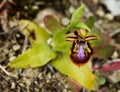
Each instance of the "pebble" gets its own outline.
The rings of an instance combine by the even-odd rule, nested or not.
[[[70,20],[66,17],[64,17],[63,19],[62,17],[61,23],[65,26],[67,26],[69,24]]]
[[[94,4],[100,3],[99,2],[99,0],[93,0]]]
[[[3,52],[6,54],[10,53],[9,52],[9,50],[7,49],[3,49]]]
[[[11,89],[14,89],[15,87],[15,83],[13,81],[11,84]]]
[[[11,57],[15,55],[15,52],[11,49],[9,52],[9,57]]]
[[[48,73],[47,76],[48,79],[51,79],[51,73]]]
[[[72,15],[73,13],[75,10],[76,9],[72,6],[70,6],[69,11]]]
[[[30,86],[32,82],[31,79],[27,78],[24,79],[24,80],[26,84],[27,88],[28,87]]]
[[[101,17],[104,17],[105,15],[104,11],[101,9],[103,8],[99,8],[96,12],[97,15]]]
[[[116,83],[120,81],[120,70],[117,71],[116,70],[113,74],[108,77],[112,83]]]
[[[20,38],[20,34],[17,33],[16,36],[18,38]]]
[[[38,77],[40,80],[44,79],[42,75],[42,73],[39,73]]]
[[[105,19],[106,18],[109,20],[113,20],[114,18],[114,16],[112,14],[108,13],[105,15]]]
[[[15,56],[11,56],[9,59],[9,61],[11,61],[15,59],[17,57]]]
[[[39,69],[35,69],[29,68],[25,70],[22,74],[22,76],[26,77],[33,78],[37,77],[39,73],[38,70]]]
[[[67,90],[65,89],[63,89],[63,92],[67,92]]]
[[[118,54],[116,50],[111,57],[113,58],[111,59],[117,59],[119,55]]]
[[[35,5],[31,8],[34,10],[38,10],[40,8],[36,5]]]
[[[17,45],[13,45],[13,50],[16,51],[20,49],[20,45],[16,44]]]
[[[120,88],[119,90],[116,92],[120,92]]]

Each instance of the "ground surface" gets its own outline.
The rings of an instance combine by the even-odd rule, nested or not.
[[[0,28],[0,68],[1,66],[0,73],[0,92],[71,92],[71,89],[66,76],[58,72],[49,64],[43,67],[39,68],[31,69],[32,68],[22,69],[14,69],[6,65],[10,62],[10,60],[15,57],[16,57],[23,52],[28,48],[31,46],[31,45],[28,39],[26,42],[26,39],[24,35],[20,32],[18,26],[17,28],[17,24],[19,20],[24,18],[29,20],[33,20],[39,24],[41,25],[43,24],[41,21],[42,17],[46,14],[57,14],[58,19],[60,19],[61,24],[64,26],[68,25],[70,17],[72,13],[75,9],[81,5],[81,4],[80,0],[73,0],[75,1],[69,0],[56,0],[58,1],[52,0],[53,1],[45,0],[41,1],[35,0],[23,1],[19,2],[19,0],[14,0],[14,3],[9,0],[2,0],[0,6],[1,10],[0,11],[0,21],[1,19]],[[98,0],[90,2],[90,0],[83,0],[83,3],[87,6],[86,9],[85,14],[83,15],[85,18],[91,16],[89,15],[93,15],[96,21],[96,25],[102,29],[110,34],[114,42],[114,43],[117,47],[116,51],[115,49],[116,54],[112,57],[110,57],[111,59],[116,58],[116,59],[120,58],[120,21],[120,16],[113,16],[111,15],[107,16],[108,13],[105,7]],[[98,88],[97,92],[120,92],[120,81],[115,82],[111,81],[107,76],[106,78],[106,83],[105,83]],[[101,74],[108,76],[114,72],[106,73],[106,72]],[[89,91],[82,90],[79,92],[87,92]],[[120,76],[120,71],[116,73]]]

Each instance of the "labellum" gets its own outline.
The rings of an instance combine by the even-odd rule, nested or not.
[[[87,63],[89,61],[90,57],[91,56],[93,52],[91,47],[89,43],[90,40],[95,40],[98,38],[95,36],[88,36],[86,32],[88,32],[84,29],[79,29],[81,30],[78,30],[74,32],[74,36],[67,36],[67,41],[73,42],[71,49],[70,59],[71,57],[71,59],[75,65],[80,66]],[[82,33],[86,33],[86,35],[82,35]]]

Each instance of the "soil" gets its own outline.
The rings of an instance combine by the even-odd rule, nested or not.
[[[95,0],[90,1],[92,0],[74,0],[75,1],[69,0],[50,0],[52,1],[46,0],[40,0],[42,1],[36,0],[28,0],[26,1],[22,0],[20,3],[19,0],[3,0],[1,1],[0,2],[0,54],[0,92],[72,92],[72,90],[67,78],[68,77],[64,75],[55,70],[49,63],[46,65],[42,67],[38,68],[15,69],[8,66],[8,64],[12,59],[16,57],[22,53],[30,47],[31,47],[31,43],[30,42],[20,30],[18,26],[18,21],[19,23],[20,19],[36,20],[39,13],[44,12],[42,11],[47,11],[47,9],[52,9],[53,13],[54,14],[58,13],[58,19],[62,19],[64,18],[66,22],[65,21],[66,24],[62,24],[62,21],[60,21],[63,26],[65,26],[69,23],[70,17],[73,11],[83,3],[87,6],[85,12],[86,13],[82,16],[86,18],[92,15],[93,15],[96,21],[96,25],[106,32],[111,36],[114,43],[117,48],[115,51],[118,55],[114,56],[116,59],[120,59],[120,39],[119,41],[120,35],[120,16],[112,16],[113,18],[101,16],[100,13],[96,13],[99,11],[100,6],[105,14],[106,15],[107,14],[107,10],[106,9],[99,0],[96,0],[98,2],[94,2]],[[92,92],[120,92],[120,81],[114,83],[109,80],[108,76],[114,72],[106,73],[107,72],[103,73],[100,73],[105,77],[106,81],[104,84],[99,86],[98,90]],[[77,92],[90,92],[82,88],[82,90]],[[42,25],[40,21],[37,22]],[[109,58],[113,59],[112,56]]]

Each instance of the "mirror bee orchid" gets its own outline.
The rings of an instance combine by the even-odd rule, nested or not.
[[[81,30],[74,31],[74,36],[67,36],[67,41],[73,42],[72,43],[71,52],[70,57],[74,64],[78,66],[80,66],[87,63],[90,58],[91,54],[92,56],[93,51],[90,45],[89,41],[93,40],[97,40],[97,37],[92,35],[92,36],[87,35],[87,30],[83,29],[79,29]]]

